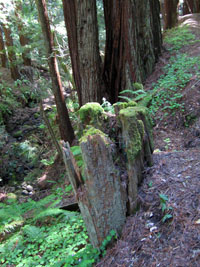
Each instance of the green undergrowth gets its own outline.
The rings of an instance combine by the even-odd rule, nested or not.
[[[195,72],[196,78],[200,77],[200,57],[189,57],[187,53],[182,53],[180,49],[188,45],[192,45],[193,43],[198,41],[195,36],[190,30],[187,26],[180,26],[167,31],[164,40],[165,43],[169,45],[168,50],[173,53],[170,59],[168,64],[164,68],[164,72],[153,86],[153,91],[148,92],[151,97],[150,106],[149,106],[151,114],[155,119],[158,111],[162,111],[163,116],[158,115],[158,119],[162,120],[164,118],[168,116],[175,116],[178,111],[179,114],[184,113],[185,109],[185,104],[183,100],[183,92],[184,88],[188,85]]]
[[[172,57],[169,62],[164,69],[165,74],[162,75],[154,86],[154,91],[156,91],[152,99],[150,109],[150,110],[154,116],[158,110],[163,110],[164,117],[170,114],[175,115],[176,111],[184,112],[185,108],[182,99],[183,95],[182,91],[189,82],[193,75],[191,71],[195,71],[199,76],[200,72],[200,68],[199,57],[192,58],[187,56],[187,54],[177,54],[176,56]]]
[[[66,211],[58,208],[57,205],[61,200],[64,195],[68,194],[72,190],[71,186],[67,186],[65,189],[57,188],[54,193],[36,202],[36,201],[30,199],[26,202],[20,204],[11,194],[5,203],[1,203],[0,206],[0,265],[5,267],[14,266],[18,267],[43,266],[66,267],[71,266],[91,266],[99,259],[100,255],[105,255],[106,247],[116,236],[115,231],[111,231],[110,235],[104,240],[100,249],[99,250],[95,249],[90,245],[87,232],[81,215],[77,212]]]
[[[18,107],[23,106],[23,105],[28,103],[29,100],[36,101],[38,97],[38,94],[32,88],[30,91],[30,83],[28,80],[22,79],[24,80],[16,80],[12,85],[3,80],[0,81],[0,124],[4,124],[4,118],[7,116],[11,115],[13,111],[14,110]]]
[[[196,40],[195,35],[192,33],[187,25],[182,26],[176,27],[166,31],[165,37],[164,39],[165,43],[169,44],[171,46],[167,49],[170,51],[177,51],[181,49],[184,46],[193,44],[195,42],[199,42],[199,40]]]

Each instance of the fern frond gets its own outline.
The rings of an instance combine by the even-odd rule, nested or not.
[[[129,93],[127,94],[137,95],[141,93],[145,93],[145,91],[141,89],[135,91],[128,89],[121,91],[120,94]]]
[[[133,99],[136,101],[138,101],[142,99],[148,95],[145,93],[140,95],[139,95]]]
[[[33,240],[34,240],[40,237],[41,239],[41,236],[43,233],[41,229],[41,228],[35,226],[29,225],[27,225],[23,227],[23,234],[25,235],[29,238]]]
[[[119,96],[119,98],[126,100],[128,102],[132,101],[132,99],[128,97],[124,96]]]

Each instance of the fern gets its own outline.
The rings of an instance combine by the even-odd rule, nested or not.
[[[141,89],[134,91],[127,89],[128,90],[124,90],[119,93],[121,94],[128,93],[133,95],[137,95],[141,93],[145,93],[145,91]]]
[[[119,96],[119,98],[126,100],[128,102],[132,101],[133,100],[129,97],[125,96]]]
[[[120,92],[120,94],[127,94],[129,96],[121,95],[118,97],[122,99],[123,99],[128,102],[133,101],[139,101],[146,97],[148,93],[143,90],[143,86],[144,85],[140,84],[136,86],[135,87],[133,83],[133,87],[138,88],[140,89],[134,91],[134,90],[127,89]]]
[[[42,237],[44,233],[42,232],[41,228],[31,225],[25,225],[22,230],[23,230],[23,234],[27,236],[29,239],[34,240],[38,239],[40,236],[40,238]]]

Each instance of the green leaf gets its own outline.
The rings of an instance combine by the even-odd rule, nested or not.
[[[72,152],[74,156],[80,155],[81,154],[81,150],[80,146],[72,146],[71,148],[71,152]]]
[[[165,211],[167,207],[165,203],[162,203],[162,212],[164,212]]]
[[[159,194],[160,199],[163,203],[164,202],[168,201],[168,196],[164,194]]]
[[[167,214],[162,218],[162,222],[164,222],[169,219],[173,217],[171,214]]]
[[[128,102],[130,102],[132,99],[128,97],[124,96],[119,96],[119,98],[126,100]]]

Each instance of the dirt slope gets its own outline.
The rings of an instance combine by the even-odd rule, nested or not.
[[[159,152],[154,154],[154,167],[145,170],[144,180],[139,190],[140,210],[133,216],[128,218],[121,237],[116,243],[114,247],[108,250],[107,255],[97,266],[105,267],[110,266],[114,267],[121,266],[128,267],[155,266],[164,267],[168,266],[191,267],[200,266],[200,82],[194,73],[192,78],[184,90],[185,113],[174,118],[168,117],[161,122],[157,121],[154,129],[155,147]],[[189,25],[191,30],[196,35],[196,39],[200,40],[200,14],[184,16],[179,22]],[[168,62],[169,56],[167,52],[164,52],[157,65],[153,74],[149,78],[146,83],[146,88],[150,88],[152,83],[156,81],[162,73],[162,67]],[[199,42],[183,48],[189,55],[193,57],[200,54],[200,44]],[[196,120],[189,127],[185,127],[185,120],[190,113],[195,114]],[[163,222],[164,216],[172,217]],[[167,206],[163,206],[164,212],[161,209],[161,202]],[[190,87],[194,89],[191,93]]]

